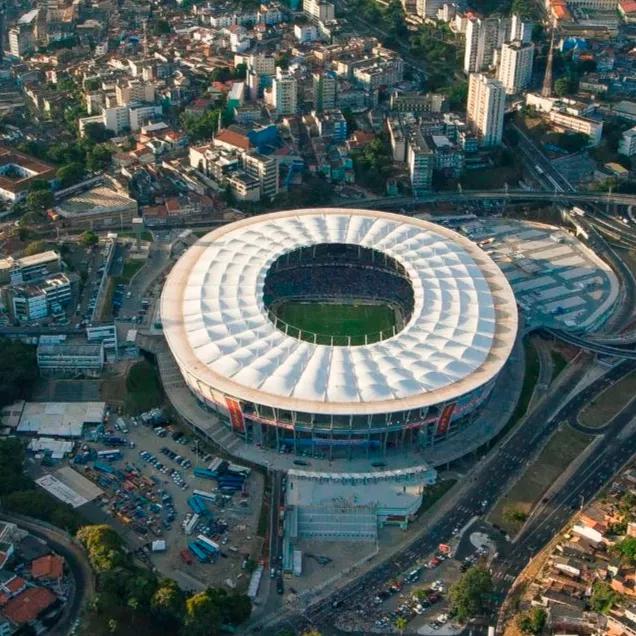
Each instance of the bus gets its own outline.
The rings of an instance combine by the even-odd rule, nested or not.
[[[198,496],[206,500],[211,501],[215,501],[217,496],[213,493],[207,491],[199,490],[194,490],[192,491],[193,495]]]
[[[220,546],[215,542],[208,538],[204,535],[203,534],[199,534],[198,536],[197,534],[197,540],[202,543],[209,547],[212,550],[216,552],[220,552]]]
[[[121,458],[122,454],[120,450],[116,449],[111,450],[102,450],[97,452],[97,454],[99,459],[104,459],[108,461],[113,461]]]
[[[192,543],[188,543],[188,548],[192,554],[196,557],[199,562],[204,563],[208,562],[208,555],[194,542],[190,542]]]
[[[198,513],[195,513],[185,526],[184,530],[186,535],[191,535],[194,530],[199,522],[200,516]]]

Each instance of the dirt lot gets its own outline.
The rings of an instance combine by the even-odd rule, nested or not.
[[[519,531],[528,515],[546,490],[574,459],[588,446],[592,438],[578,432],[567,426],[563,426],[552,437],[536,459],[532,462],[523,475],[499,501],[489,516],[489,521],[503,529],[512,536]]]
[[[589,405],[579,413],[579,421],[584,425],[593,428],[603,427],[631,401],[636,393],[636,370],[606,389],[596,400],[591,401]]]

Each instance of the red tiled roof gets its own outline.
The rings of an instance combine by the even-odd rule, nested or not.
[[[244,150],[249,150],[251,146],[249,139],[245,136],[235,132],[231,130],[225,129],[216,135],[216,139],[220,141],[237,147]]]
[[[622,0],[618,3],[622,11],[627,14],[630,13],[636,13],[636,0]]]
[[[4,606],[10,599],[9,595],[3,592],[0,592],[0,607]]]
[[[31,568],[32,576],[37,579],[41,578],[56,579],[60,578],[63,574],[64,560],[62,557],[55,555],[47,555],[34,560],[31,564]]]
[[[3,614],[13,623],[18,625],[31,622],[36,619],[41,612],[52,605],[58,598],[48,589],[40,587],[29,588],[16,597],[10,600],[3,609]]]

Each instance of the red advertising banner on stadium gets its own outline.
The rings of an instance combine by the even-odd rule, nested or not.
[[[245,430],[244,420],[242,410],[238,401],[227,396],[225,399],[227,407],[229,411],[230,420],[233,432],[244,434]]]
[[[438,420],[437,425],[437,435],[442,435],[446,433],[448,429],[456,405],[455,401],[445,406]]]

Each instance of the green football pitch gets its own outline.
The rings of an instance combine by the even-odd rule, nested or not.
[[[395,310],[385,305],[381,305],[307,302],[290,301],[282,303],[276,310],[276,315],[285,322],[303,333],[299,336],[304,340],[313,341],[313,333],[320,334],[317,340],[318,344],[329,344],[332,336],[334,344],[347,344],[349,336],[352,344],[364,344],[366,334],[368,343],[380,340],[380,332],[384,332],[382,339],[389,337],[396,322]],[[299,335],[290,331],[290,335]]]

